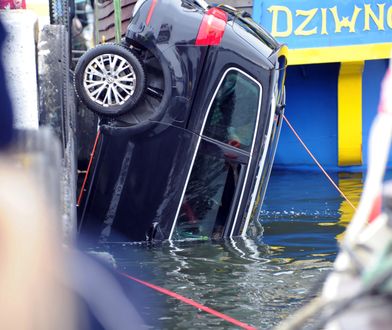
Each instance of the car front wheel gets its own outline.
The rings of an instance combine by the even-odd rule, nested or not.
[[[145,88],[145,73],[142,65],[137,56],[128,49],[118,44],[101,44],[87,51],[79,60],[75,70],[75,77],[74,81],[76,91],[81,101],[91,110],[102,116],[115,117],[131,111],[143,95]]]

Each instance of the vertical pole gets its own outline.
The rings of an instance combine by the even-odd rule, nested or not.
[[[347,62],[341,63],[338,82],[338,160],[339,166],[362,165],[362,77],[364,66],[363,60],[357,62]]]
[[[98,2],[97,0],[93,0],[94,2],[94,38],[95,40],[94,45],[98,45],[100,43],[99,36],[98,19]]]
[[[117,43],[120,43],[122,34],[121,27],[121,20],[122,22],[121,15],[121,0],[113,0],[114,6],[115,25],[115,39]]]

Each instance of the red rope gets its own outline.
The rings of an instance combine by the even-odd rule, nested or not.
[[[213,315],[224,320],[244,329],[251,330],[255,330],[257,329],[245,323],[239,321],[231,317],[217,311],[211,308],[205,306],[191,299],[185,297],[172,291],[166,289],[152,284],[136,278],[129,275],[125,273],[119,273],[122,275],[129,279],[130,279],[148,287],[159,292],[174,298],[192,306],[203,311]]]
[[[88,176],[91,166],[96,149],[97,144],[99,139],[100,134],[100,130],[98,130],[97,133],[93,147],[90,157],[89,162],[84,179],[78,198],[77,202],[77,206],[79,206],[83,196],[85,185],[87,181]]]
[[[284,114],[283,118],[289,127],[302,145],[311,157],[321,170],[336,189],[347,202],[355,211],[357,209],[356,208],[350,201],[342,191],[336,184],[324,169],[311,152],[307,147],[298,134],[288,120]]]

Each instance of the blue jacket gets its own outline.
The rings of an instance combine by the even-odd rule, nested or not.
[[[5,147],[10,141],[12,136],[13,124],[13,119],[11,103],[7,90],[6,86],[5,75],[0,56],[0,148]],[[0,20],[0,51],[5,38],[6,32]]]

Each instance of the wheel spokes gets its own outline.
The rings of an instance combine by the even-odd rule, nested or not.
[[[97,97],[95,96],[99,97],[99,96],[103,90],[106,86],[106,84],[102,84],[99,88],[95,89],[91,94],[92,97]]]
[[[124,71],[128,68],[130,68],[130,66],[128,62],[124,59],[121,58],[121,60],[120,64],[116,69],[114,72],[114,74],[118,74],[117,75]]]
[[[105,83],[105,81],[103,80],[87,80],[86,79],[85,84],[88,89],[99,86]]]
[[[113,91],[112,89],[115,100],[116,103],[121,103],[122,100],[124,100],[124,98],[122,98],[121,94],[116,90],[118,89],[113,89]]]
[[[116,87],[117,86],[121,89],[126,93],[130,95],[132,95],[134,91],[134,87],[132,86],[123,84],[117,81],[116,83]]]
[[[122,56],[115,54],[103,54],[92,59],[85,69],[83,85],[87,94],[91,100],[105,107],[120,105],[126,102],[134,93],[136,85],[136,77],[135,72],[131,64]]]

